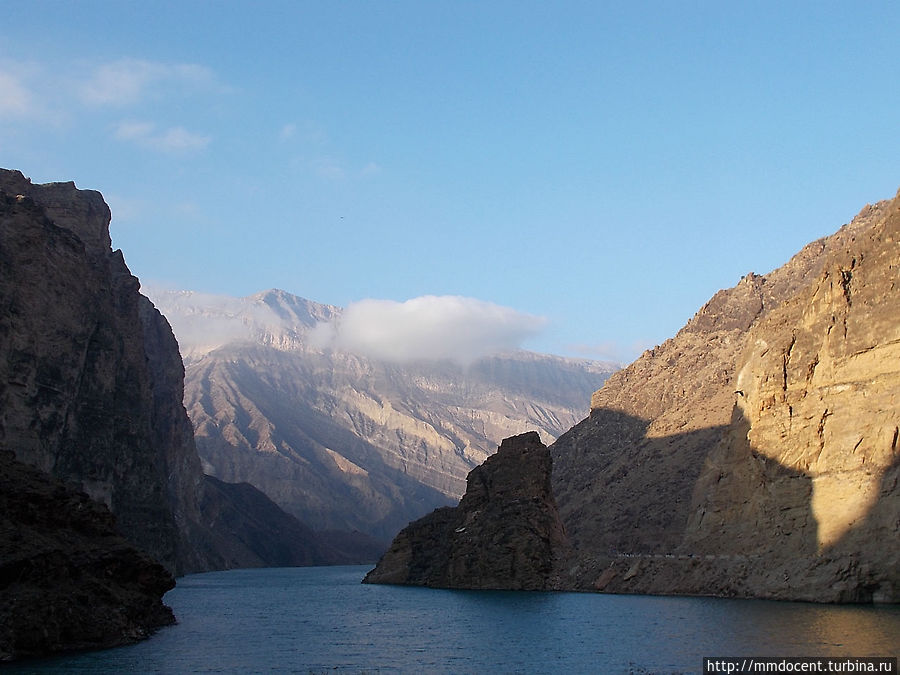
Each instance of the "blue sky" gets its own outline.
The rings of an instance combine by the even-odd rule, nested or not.
[[[112,239],[141,281],[220,294],[245,295],[273,287],[340,307],[366,299],[403,301],[431,294],[475,298],[545,319],[524,347],[560,354],[627,360],[674,334],[716,290],[734,285],[746,272],[768,273],[813,239],[832,233],[867,203],[891,197],[900,185],[900,4],[893,2],[632,2],[110,2],[34,0],[3,5],[0,27],[0,166],[19,169],[37,182],[68,180],[103,193],[113,209]]]

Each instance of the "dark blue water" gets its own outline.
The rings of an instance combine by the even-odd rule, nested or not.
[[[166,597],[180,624],[159,631],[154,637],[138,645],[18,665],[2,672],[141,673],[385,672],[390,673],[701,673],[703,656],[895,656],[900,642],[900,607],[829,606],[761,601],[560,593],[452,591],[359,584],[367,566],[242,570],[184,576]]]

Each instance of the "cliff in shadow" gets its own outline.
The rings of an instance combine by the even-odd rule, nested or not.
[[[163,567],[117,534],[114,519],[107,508],[81,493],[75,492],[38,470],[16,461],[11,452],[1,451],[0,456],[0,662],[55,651],[109,647],[130,643],[147,636],[158,627],[175,622],[171,611],[160,601],[163,594],[174,586],[174,580]]]
[[[42,551],[52,550],[55,567],[43,563],[32,565],[28,583],[53,589],[53,581],[36,579],[41,568],[51,575],[67,564],[74,580],[83,576],[86,584],[76,596],[89,598],[104,591],[79,572],[84,563],[134,587],[140,566],[96,564],[81,552],[79,538],[66,535],[66,509],[88,507],[70,495],[81,491],[108,510],[105,523],[174,574],[236,566],[347,562],[358,559],[355,554],[316,537],[259,492],[248,498],[245,487],[210,483],[202,472],[189,421],[182,403],[184,370],[169,324],[139,291],[139,281],[130,274],[120,251],[112,251],[108,230],[111,215],[99,192],[79,190],[71,183],[33,184],[17,171],[0,170],[0,450],[19,461],[66,483],[69,491],[50,491],[34,509],[59,509],[62,513],[29,513],[20,530],[12,516],[5,523],[1,564],[21,570],[18,538],[23,530],[48,525]],[[71,610],[70,587],[61,582],[54,597],[44,593],[45,614],[12,613],[16,625],[32,625],[38,616],[70,617],[69,638],[57,640],[50,629],[44,633],[46,650],[77,643],[78,613]],[[281,513],[278,531],[266,522],[275,512]],[[100,631],[100,623],[84,621],[85,630]],[[167,584],[155,583],[158,602]],[[123,542],[106,539],[113,549],[120,550]],[[283,537],[278,547],[269,545],[270,537]],[[253,517],[252,509],[260,509],[267,517]],[[217,513],[212,523],[206,512]]]
[[[764,276],[748,274],[734,288],[718,292],[678,334],[614,375],[593,395],[591,415],[557,440],[550,448],[553,460],[552,489],[569,542],[556,544],[553,575],[559,587],[609,592],[736,596],[831,602],[900,602],[900,447],[900,273],[900,196],[894,200],[868,207],[835,234],[807,246],[782,267]],[[440,572],[445,558],[461,554],[462,548],[446,543],[432,562]],[[451,514],[431,516],[435,534],[446,530]],[[402,563],[408,549],[398,537],[393,547]],[[461,576],[452,585],[466,587],[475,577]],[[506,525],[498,518],[491,525],[499,531]]]
[[[536,431],[504,440],[496,453],[468,474],[466,492],[458,506],[441,508],[411,524],[398,534],[389,550],[365,579],[363,583],[405,584],[438,587],[485,589],[546,590],[555,587],[554,566],[555,558],[566,550],[566,538],[550,489],[551,457]]]

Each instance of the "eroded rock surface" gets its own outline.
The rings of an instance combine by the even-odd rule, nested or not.
[[[764,276],[748,274],[734,288],[718,292],[677,335],[614,375],[593,395],[591,415],[552,444],[552,488],[569,543],[551,537],[554,587],[611,592],[735,596],[830,602],[900,602],[900,399],[900,196],[867,208],[834,235],[810,244],[782,267]],[[450,563],[460,546],[447,535],[469,531],[460,510],[442,509],[403,531],[372,576],[388,582],[465,587],[478,583],[480,553],[468,549],[466,573],[450,579]],[[479,527],[488,532],[502,532],[508,520],[478,508]],[[517,588],[497,575],[490,578],[504,588]],[[515,466],[500,464],[494,468],[515,474]]]
[[[747,275],[735,288],[717,293],[675,337],[648,353],[609,380],[593,397],[590,417],[554,443],[554,487],[562,517],[578,550],[568,570],[574,587],[620,592],[682,593],[766,597],[823,601],[897,601],[900,597],[900,494],[897,483],[900,370],[897,347],[900,336],[900,199],[868,207],[834,235],[809,245],[786,265],[765,276]]]
[[[395,539],[390,549],[365,579],[366,583],[404,584],[454,588],[536,590],[555,588],[554,559],[566,550],[566,538],[550,489],[551,460],[549,451],[535,431],[503,440],[498,451],[468,475],[466,492],[458,506],[441,508],[408,526]]]

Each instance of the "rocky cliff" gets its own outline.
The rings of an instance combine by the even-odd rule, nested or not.
[[[357,561],[357,553],[320,539],[253,488],[213,482],[203,475],[183,403],[183,367],[169,324],[139,291],[139,284],[126,267],[121,252],[111,250],[108,229],[110,214],[99,192],[77,190],[73,183],[33,184],[16,171],[0,170],[0,452],[10,452],[19,460],[61,480],[106,506],[114,514],[117,532],[175,573],[239,566]],[[59,531],[51,536],[56,558],[77,557],[67,563],[77,570],[82,556],[64,536],[64,514],[37,516],[22,528],[44,524]],[[15,522],[11,520],[2,543],[10,552],[0,563],[17,565]],[[67,608],[69,587],[60,583],[57,601]],[[61,492],[57,508],[64,511],[77,503]],[[126,565],[103,569],[128,576]],[[88,584],[79,595],[89,597],[98,588]],[[46,649],[53,649],[58,642],[48,631]],[[40,504],[53,509],[52,499],[41,499]],[[56,617],[78,616],[67,609]],[[34,618],[22,614],[16,620],[27,622]]]
[[[152,293],[154,300],[172,322],[186,360],[185,404],[195,426],[198,449],[207,472],[227,481],[246,481],[258,487],[289,512],[318,528],[360,530],[388,541],[403,525],[436,507],[456,503],[464,491],[466,474],[492,453],[503,438],[535,428],[548,443],[587,414],[587,398],[615,369],[615,365],[519,352],[485,358],[464,367],[449,361],[396,364],[315,346],[309,335],[319,323],[340,317],[340,308],[323,305],[274,289],[244,299],[173,291]]]
[[[365,579],[365,583],[403,584],[442,587],[485,589],[545,590],[555,587],[554,559],[565,553],[567,544],[564,529],[558,516],[550,485],[551,459],[549,451],[535,431],[504,440],[496,453],[468,474],[466,492],[458,506],[441,508],[411,524],[396,537],[391,547]]]
[[[900,196],[867,208],[835,234],[807,246],[782,267],[764,276],[748,274],[734,288],[718,292],[678,334],[614,375],[593,396],[590,416],[558,439],[550,448],[553,459],[552,488],[569,540],[555,543],[555,571],[561,588],[625,593],[698,594],[836,602],[900,602],[900,447],[900,272]],[[454,511],[437,511],[399,536],[373,578],[393,582],[470,586],[480,578],[476,571],[447,581],[445,560],[461,555],[478,562],[480,552],[440,538],[450,525],[464,527]],[[502,533],[506,521],[497,516],[484,528]]]
[[[175,569],[178,534],[168,496],[168,449],[161,451],[155,444],[153,389],[145,351],[137,280],[127,271],[121,252],[112,252],[108,232],[110,213],[98,192],[77,190],[72,183],[33,185],[18,172],[4,171],[0,173],[0,244],[3,254],[0,270],[0,351],[0,403],[3,407],[0,447],[13,451],[20,460],[73,483],[114,512],[121,533],[171,569]]]
[[[175,584],[164,568],[117,534],[113,517],[104,505],[68,488],[45,473],[16,461],[11,452],[0,451],[0,661],[58,651],[110,647],[139,640],[159,627],[175,622],[171,611],[160,602],[163,594]]]
[[[900,329],[898,262],[900,257],[900,199],[868,207],[836,234],[809,245],[783,267],[765,276],[747,275],[735,288],[717,293],[675,337],[650,352],[610,379],[593,397],[591,416],[554,444],[554,487],[562,517],[579,552],[570,570],[575,586],[619,592],[693,593],[834,601],[900,600],[900,494],[897,483],[900,371],[897,348]]]

